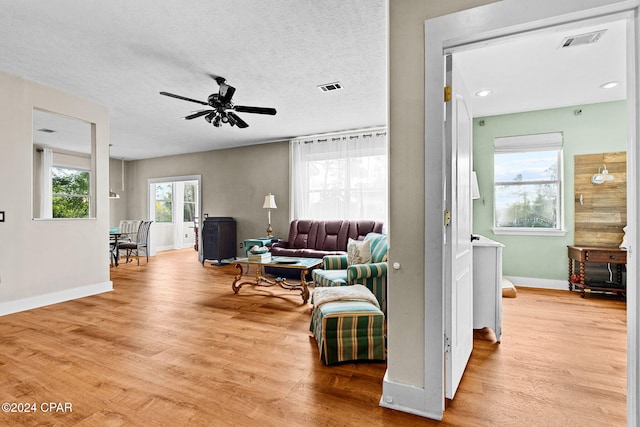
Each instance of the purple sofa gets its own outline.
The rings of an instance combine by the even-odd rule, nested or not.
[[[362,240],[369,232],[382,233],[383,223],[369,220],[295,220],[291,222],[287,241],[280,240],[272,244],[270,251],[273,256],[284,256],[314,258],[321,258],[326,255],[346,255],[348,239]]]

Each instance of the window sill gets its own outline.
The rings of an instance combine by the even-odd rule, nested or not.
[[[566,235],[566,230],[551,229],[537,228],[493,228],[493,233],[497,235],[515,235],[538,236],[551,236],[562,237]]]

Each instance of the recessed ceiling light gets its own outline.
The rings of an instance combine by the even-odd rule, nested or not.
[[[483,89],[476,92],[475,95],[479,97],[485,97],[489,95],[494,91],[490,89]]]
[[[620,84],[618,81],[613,81],[605,83],[601,85],[600,84],[600,88],[606,89],[610,89],[616,87]]]

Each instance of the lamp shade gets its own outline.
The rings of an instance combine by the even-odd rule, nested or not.
[[[263,208],[268,209],[276,209],[277,207],[275,200],[275,196],[270,193],[264,198]]]

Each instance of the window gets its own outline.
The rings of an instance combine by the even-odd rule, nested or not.
[[[90,182],[90,171],[76,169],[52,166],[51,168],[52,202],[52,218],[88,218],[90,210],[90,196],[89,192]]]
[[[387,140],[385,131],[374,131],[367,133],[339,134],[317,138],[295,140],[291,142],[293,218],[334,219],[366,219],[386,222],[388,190],[387,177]]]
[[[158,183],[155,187],[155,221],[162,223],[169,223],[173,222],[173,183]]]
[[[562,191],[562,133],[557,133],[496,138],[494,142],[494,233],[499,234],[564,234],[562,227],[561,197]]]
[[[196,198],[197,188],[196,184],[186,182],[184,185],[184,194],[183,217],[183,222],[194,222],[196,215]]]

